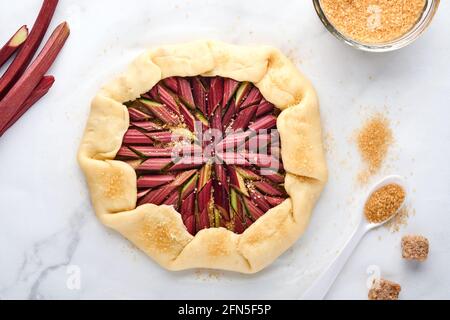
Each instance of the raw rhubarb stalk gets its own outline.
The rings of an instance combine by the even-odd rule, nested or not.
[[[211,180],[209,180],[202,189],[198,193],[198,206],[199,212],[203,212],[206,209],[208,209],[209,203],[211,199],[212,183],[214,182]]]
[[[178,171],[179,170],[184,170],[188,169],[199,168],[205,163],[205,159],[203,157],[199,157],[185,156],[187,157],[182,157],[177,160],[170,168],[170,170]]]
[[[226,151],[231,152],[233,151],[240,146],[245,143],[246,139],[250,137],[253,133],[249,131],[245,131],[247,132],[239,132],[227,135],[224,139],[217,144],[216,149],[217,152],[224,152]]]
[[[189,180],[193,175],[197,173],[197,170],[190,170],[178,174],[176,177],[176,179],[170,184],[173,185],[176,187],[180,187],[181,186]]]
[[[54,61],[62,48],[70,32],[67,23],[64,22],[57,27],[35,60],[6,95],[0,102],[1,117],[0,118],[0,130],[2,130],[15,115],[39,83]],[[24,50],[25,46],[20,51]]]
[[[171,193],[175,191],[176,187],[175,187],[171,185],[166,185],[157,189],[153,190],[150,192],[143,198],[142,199],[140,204],[149,203],[157,205],[161,205],[164,201]]]
[[[197,188],[200,191],[207,183],[210,179],[212,170],[211,172],[212,167],[210,163],[208,163],[204,165],[200,171],[199,176]]]
[[[255,182],[254,185],[256,188],[264,194],[271,196],[273,196],[280,197],[285,195],[285,192],[284,192],[277,187],[274,186],[264,181],[258,181],[260,182]]]
[[[221,132],[223,131],[222,122],[222,110],[221,106],[217,106],[215,111],[211,117],[211,128],[218,130]]]
[[[26,111],[30,108],[48,92],[52,86],[55,80],[53,76],[44,76],[36,87],[31,94],[13,117],[8,123],[0,132],[0,137],[13,125],[17,122]]]
[[[172,192],[169,196],[163,203],[165,205],[172,206],[176,209],[174,210],[178,210],[179,204],[179,196],[178,192]]]
[[[249,125],[249,129],[254,130],[252,131],[268,130],[273,128],[276,126],[276,122],[277,118],[275,116],[271,115],[267,115],[263,117],[256,120],[253,124]]]
[[[257,206],[260,209],[264,212],[268,211],[271,207],[271,206],[267,200],[266,200],[265,196],[256,190],[252,189],[254,190],[250,190],[250,195],[252,200]]]
[[[137,199],[139,200],[148,194],[152,189],[147,189],[142,191],[141,191],[137,193]]]
[[[126,146],[122,146],[119,150],[116,156],[117,157],[123,159],[139,159],[139,157],[136,153],[131,150]]]
[[[269,113],[271,113],[273,112],[275,108],[274,105],[264,100],[259,104],[256,114],[257,119],[258,118]]]
[[[191,193],[186,199],[182,200],[181,205],[180,212],[182,216],[183,221],[186,221],[188,217],[193,216],[195,213],[195,203],[196,195],[195,193]]]
[[[179,107],[180,113],[184,122],[188,128],[190,130],[194,132],[195,130],[195,123],[196,119],[195,118],[192,114],[185,106],[181,104]]]
[[[147,133],[148,136],[155,141],[161,143],[168,143],[178,141],[179,138],[181,138],[180,136],[172,133],[173,132],[167,131],[163,131],[159,132],[151,132]]]
[[[214,165],[215,179],[218,181],[219,185],[224,187],[227,193],[229,193],[229,185],[227,179],[227,173],[225,167],[221,164],[216,164]]]
[[[273,207],[277,206],[286,200],[284,199],[286,198],[274,197],[266,196],[265,198],[268,203]]]
[[[234,99],[233,99],[228,107],[228,108],[222,118],[223,128],[226,129],[228,128],[235,114],[235,103]]]
[[[179,90],[178,84],[177,77],[170,77],[163,80],[163,81],[166,86],[175,93],[178,93],[178,88]]]
[[[284,183],[285,178],[284,175],[281,174],[277,172],[270,170],[266,169],[261,171],[261,175],[263,176],[274,183],[279,184]]]
[[[279,160],[276,158],[270,155],[263,154],[251,153],[250,152],[245,154],[245,158],[252,164],[262,168],[275,168],[279,167]]]
[[[180,115],[179,107],[173,95],[167,89],[160,85],[158,85],[158,91],[161,101],[173,112],[177,115]]]
[[[239,87],[236,92],[236,96],[235,101],[236,99],[236,108],[239,109],[246,96],[251,89],[251,83],[247,82],[243,82]]]
[[[265,151],[266,153],[268,150],[268,146],[272,140],[272,135],[264,133],[251,137],[246,143],[246,147],[245,148],[250,152],[256,153]]]
[[[178,80],[179,94],[179,96],[183,103],[192,109],[195,109],[195,104],[192,92],[191,86],[189,80],[180,77]]]
[[[211,79],[210,83],[210,87],[208,95],[208,114],[211,115],[215,113],[216,109],[222,101],[224,88],[223,78],[219,77],[215,77]]]
[[[136,169],[139,171],[153,171],[153,172],[157,171],[161,171],[168,167],[172,162],[171,158],[152,158],[150,159],[145,161]]]
[[[133,126],[142,129],[149,132],[158,131],[164,129],[159,125],[151,121],[135,121],[130,124]]]
[[[190,178],[195,172],[195,170],[192,170],[181,173],[176,177],[174,181],[167,185],[155,190],[151,191],[148,195],[143,198],[141,203],[150,203],[158,205],[162,204],[167,197],[173,192]]]
[[[233,152],[225,152],[221,153],[217,153],[218,158],[220,158],[223,162],[224,163],[228,165],[237,165],[244,166],[248,167],[251,166],[251,163],[245,159],[245,158],[242,154]]]
[[[230,179],[230,186],[234,188],[237,191],[246,196],[249,196],[248,190],[245,184],[243,177],[239,174],[234,166],[227,166]]]
[[[207,110],[206,105],[206,96],[207,92],[204,85],[200,79],[199,77],[194,77],[192,80],[193,95],[195,104],[198,109],[204,114],[206,114]]]
[[[189,196],[194,192],[197,185],[197,183],[199,175],[197,172],[195,175],[190,178],[188,182],[186,182],[186,183],[181,190],[180,198],[183,200],[187,198]]]
[[[264,212],[260,209],[259,209],[255,203],[248,198],[246,197],[244,197],[244,203],[248,213],[253,221],[255,221],[259,218],[264,215]]]
[[[28,66],[41,43],[51,21],[58,3],[58,0],[44,0],[43,4],[33,27],[26,41],[21,48],[14,60],[5,73],[0,79],[0,99],[7,96],[8,90],[14,86]],[[51,48],[50,51],[54,51],[55,55],[49,52],[49,48],[43,50],[41,54],[48,57],[39,57],[35,60],[39,63],[39,68],[35,65],[32,70],[34,74],[39,69],[39,77],[36,75],[32,77],[28,76],[26,80],[27,86],[32,87],[27,89],[23,95],[25,96],[19,105],[20,106],[30,94],[32,89],[34,89],[39,81],[48,69],[65,41],[65,38],[59,48]],[[67,27],[63,27],[67,29],[67,30],[63,30],[66,39],[69,32]],[[7,101],[7,105],[12,105],[14,109],[14,101]],[[16,96],[18,91],[22,91],[22,88],[16,88],[14,96]],[[42,73],[41,68],[46,70]],[[61,31],[59,27],[57,32]],[[5,125],[0,125],[1,128]]]
[[[177,116],[173,113],[164,105],[157,102],[142,98],[138,100],[146,107],[159,119],[166,124],[175,126],[179,124],[179,120]]]
[[[236,214],[233,220],[234,224],[234,226],[233,231],[237,234],[242,234],[245,230],[245,228],[242,222],[240,217],[237,215]]]
[[[129,129],[125,134],[124,136],[123,143],[129,145],[150,144],[152,144],[152,140],[147,135],[136,129]]]
[[[203,211],[200,212],[199,219],[198,227],[197,232],[201,230],[206,229],[210,227],[209,212],[209,208],[207,207],[205,207]]]
[[[203,127],[203,130],[205,130],[209,127],[209,123],[207,119],[205,118],[203,114],[199,112],[195,112],[195,118],[202,123]]]
[[[195,235],[196,229],[196,224],[195,215],[193,215],[186,218],[186,220],[184,222],[185,225],[187,230],[191,235]]]
[[[131,120],[136,122],[139,121],[145,121],[151,118],[150,115],[149,115],[138,109],[134,108],[128,108],[129,115]]]
[[[240,111],[236,119],[232,125],[230,127],[234,130],[246,130],[249,124],[253,119],[256,113],[258,107],[256,106],[251,106],[247,108]]]
[[[228,105],[231,99],[235,93],[239,85],[239,82],[235,80],[227,78],[225,80],[224,78],[224,83],[223,87],[224,87],[223,91],[224,91],[222,102],[222,106],[224,110],[227,105]]]
[[[230,221],[229,209],[230,211],[229,202],[229,197],[225,187],[216,180],[215,179],[213,184],[214,194],[214,201],[215,207],[219,210],[220,214],[226,221]]]
[[[137,179],[137,187],[140,188],[153,188],[161,186],[169,183],[176,179],[174,175],[155,175],[153,176],[142,176]]]
[[[0,69],[4,64],[21,46],[24,43],[28,36],[28,30],[26,26],[22,26],[10,39],[0,50]]]
[[[129,145],[128,147],[139,155],[144,158],[167,158],[172,157],[173,153],[173,148],[168,148],[149,146],[135,146]]]
[[[236,169],[241,176],[245,179],[254,181],[263,180],[261,179],[263,178],[253,171],[249,169],[241,167],[236,167]]]
[[[159,103],[161,102],[160,97],[159,99],[158,88],[159,87],[155,86],[153,88],[146,93],[140,96],[143,98],[150,100],[155,101]]]
[[[250,106],[257,104],[259,104],[262,98],[262,96],[258,88],[257,87],[253,87],[246,98],[245,97],[245,101],[241,104],[240,108],[243,109]]]

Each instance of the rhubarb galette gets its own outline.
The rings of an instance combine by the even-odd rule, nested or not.
[[[209,41],[155,48],[145,52],[130,65],[126,72],[102,88],[93,101],[91,112],[79,153],[79,162],[86,175],[96,213],[104,224],[118,231],[167,269],[211,268],[254,273],[270,264],[303,234],[316,201],[327,179],[327,170],[323,152],[318,102],[314,89],[289,60],[276,49],[269,47],[244,47]]]

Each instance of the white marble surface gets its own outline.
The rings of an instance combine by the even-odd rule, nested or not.
[[[337,253],[355,226],[365,189],[355,183],[361,164],[355,146],[350,140],[354,131],[371,112],[389,111],[396,142],[380,175],[394,173],[406,176],[412,190],[411,205],[417,212],[397,234],[381,228],[364,239],[328,295],[329,299],[366,299],[367,267],[377,265],[383,276],[403,284],[402,298],[450,298],[450,208],[450,125],[450,37],[450,4],[444,0],[430,29],[419,41],[400,51],[381,55],[358,52],[334,39],[321,25],[309,0],[283,1],[193,1],[147,1],[65,0],[60,2],[53,25],[66,18],[70,22],[72,34],[66,47],[51,72],[58,79],[51,93],[22,118],[0,141],[0,299],[121,298],[127,299],[164,298],[297,299],[325,266]],[[139,52],[148,46],[200,38],[212,38],[242,44],[269,44],[282,48],[314,82],[320,96],[324,129],[329,137],[328,158],[330,170],[330,181],[315,211],[310,227],[304,237],[270,267],[257,275],[246,276],[220,272],[194,271],[171,273],[164,271],[120,236],[102,226],[96,219],[90,204],[84,180],[76,161],[76,153],[88,112],[90,99],[101,83],[119,71]],[[13,2],[0,1],[0,39],[4,40],[22,23],[32,24],[41,0],[26,0]],[[420,265],[403,262],[400,256],[400,237],[407,232],[422,233],[431,240],[431,252],[428,261]],[[66,285],[72,270],[80,270],[81,284],[79,289]]]

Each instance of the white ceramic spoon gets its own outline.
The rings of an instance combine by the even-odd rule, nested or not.
[[[350,256],[359,243],[360,241],[367,232],[384,224],[393,218],[401,209],[404,206],[408,192],[404,179],[400,176],[392,175],[386,177],[372,187],[363,204],[361,210],[363,212],[361,220],[358,227],[351,237],[347,242],[342,250],[335,259],[325,270],[313,284],[305,293],[302,298],[305,300],[320,300],[324,298]],[[388,219],[380,223],[371,223],[364,217],[364,206],[366,202],[374,192],[382,187],[392,183],[400,185],[404,190],[406,195],[405,199],[395,214],[394,214]]]

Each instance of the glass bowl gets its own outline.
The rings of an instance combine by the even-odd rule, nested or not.
[[[313,0],[314,7],[320,19],[329,32],[335,36],[335,37],[351,46],[363,51],[374,52],[385,52],[397,50],[408,45],[416,40],[427,28],[431,22],[436,12],[440,2],[440,0],[427,0],[424,10],[421,17],[414,26],[414,27],[405,34],[398,38],[387,42],[379,43],[366,43],[355,40],[348,37],[336,29],[328,19],[321,6],[320,0]]]

